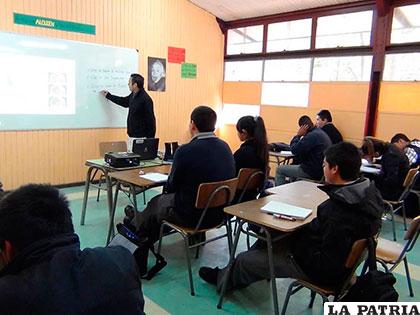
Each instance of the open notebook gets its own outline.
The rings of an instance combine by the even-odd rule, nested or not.
[[[282,215],[294,218],[298,220],[305,220],[312,212],[312,210],[310,209],[303,208],[284,203],[276,201],[271,201],[261,208],[261,211],[272,214]]]

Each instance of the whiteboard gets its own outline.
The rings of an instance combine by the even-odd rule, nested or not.
[[[130,74],[138,72],[138,54],[135,49],[131,49],[43,37],[37,37],[4,32],[0,32],[0,130],[64,129],[79,128],[126,127],[127,110],[108,101],[98,93],[101,89],[109,90],[112,94],[124,96],[129,95],[128,82]]]

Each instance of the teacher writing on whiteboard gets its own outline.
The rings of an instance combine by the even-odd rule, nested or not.
[[[138,74],[131,74],[129,79],[128,86],[131,94],[125,97],[115,96],[105,90],[101,91],[101,94],[116,104],[129,109],[127,119],[127,132],[128,136],[127,147],[129,152],[131,152],[134,139],[139,138],[154,138],[156,131],[156,122],[153,107],[153,101],[144,89],[144,78]]]

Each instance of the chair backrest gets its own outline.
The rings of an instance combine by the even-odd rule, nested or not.
[[[419,167],[417,167],[409,170],[404,181],[403,186],[406,187],[411,186],[413,185],[415,181],[418,176],[419,172]]]
[[[404,236],[404,239],[410,241],[417,237],[420,230],[420,215],[413,219],[407,231]]]
[[[233,200],[235,194],[238,181],[237,177],[223,181],[207,183],[203,183],[199,185],[195,206],[198,209],[202,209],[219,207],[227,205]]]
[[[262,187],[265,179],[265,175],[262,171],[258,169],[248,168],[243,168],[239,170],[238,179],[237,190],[242,191],[241,195],[238,200],[238,203],[242,201],[243,197],[247,191],[259,191]]]
[[[345,267],[348,271],[347,276],[342,283],[337,292],[337,296],[341,296],[348,288],[351,284],[352,279],[356,270],[363,261],[366,260],[368,253],[368,239],[361,239],[354,242],[345,262]]]
[[[124,141],[113,141],[111,142],[100,142],[99,144],[99,148],[100,156],[102,157],[108,152],[126,152],[127,150],[127,143]]]

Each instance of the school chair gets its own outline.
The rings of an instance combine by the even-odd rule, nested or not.
[[[388,212],[391,216],[392,227],[393,231],[393,240],[396,241],[395,219],[394,215],[397,211],[401,209],[404,225],[404,229],[407,230],[406,218],[405,205],[405,201],[413,187],[415,183],[419,177],[419,167],[409,170],[404,181],[403,185],[404,189],[397,201],[383,200],[388,206]]]
[[[420,231],[420,216],[416,216],[411,223],[408,230],[405,234],[404,239],[406,241],[404,245],[391,241],[379,237],[376,250],[376,254],[377,260],[384,268],[388,272],[392,272],[402,261],[404,262],[405,272],[409,290],[410,296],[413,297],[414,295],[412,287],[408,264],[407,255],[413,248],[419,235]],[[391,265],[390,269],[387,265]]]
[[[294,280],[289,286],[283,306],[282,315],[286,314],[287,307],[291,296],[303,288],[311,289],[311,298],[309,308],[312,308],[317,293],[322,297],[324,303],[328,301],[328,296],[334,296],[334,301],[338,301],[342,297],[349,287],[353,284],[356,270],[361,263],[366,259],[368,251],[368,239],[361,239],[354,242],[351,250],[347,257],[345,264],[348,274],[340,286],[320,286],[304,280]]]
[[[163,233],[165,226],[170,228],[181,235],[184,241],[184,244],[187,262],[191,295],[195,295],[192,273],[189,249],[196,248],[196,258],[198,255],[200,246],[227,236],[229,251],[230,253],[232,246],[232,234],[230,225],[227,216],[219,225],[209,228],[203,228],[202,223],[207,213],[217,208],[228,206],[232,201],[235,195],[238,179],[236,178],[218,182],[206,183],[200,184],[196,199],[195,208],[202,209],[202,214],[195,228],[184,227],[164,220],[162,222],[158,246],[158,254],[161,254],[161,248]],[[189,241],[197,234],[205,233],[211,230],[219,228],[224,225],[226,229],[226,233],[208,240],[201,241],[193,243]]]
[[[238,199],[234,201],[237,204],[250,200],[246,197],[249,197],[249,193],[253,192],[260,193],[262,189],[264,184],[265,176],[263,172],[259,169],[247,168],[242,168],[239,170],[238,177],[237,194],[240,193]],[[250,244],[249,235],[247,232],[247,244],[249,250]],[[237,233],[236,228],[237,230],[237,220],[235,220],[235,226],[233,230],[234,233]],[[247,226],[247,231],[249,231],[249,226]]]

